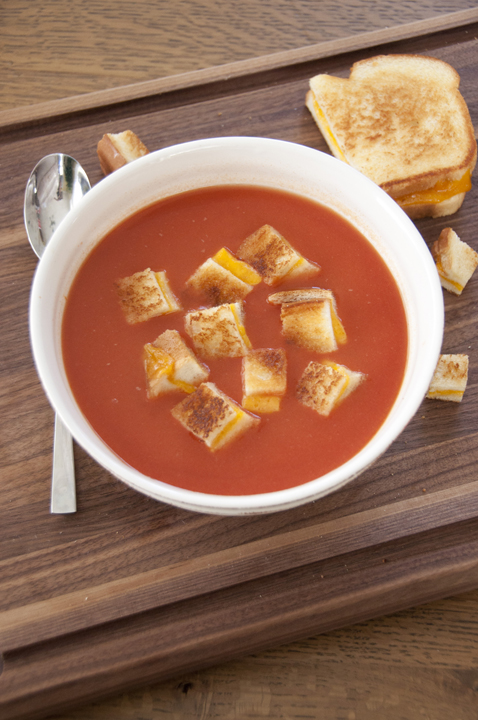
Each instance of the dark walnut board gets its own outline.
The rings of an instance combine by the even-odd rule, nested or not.
[[[102,180],[95,147],[104,132],[133,128],[151,150],[198,138],[232,135],[266,136],[328,150],[304,103],[309,77],[322,71],[346,77],[353,62],[374,54],[396,52],[430,54],[450,62],[461,74],[461,88],[476,127],[478,120],[478,11],[466,11],[445,18],[241,63],[0,114],[0,256],[2,332],[0,374],[0,648],[4,666],[0,679],[0,716],[4,718],[38,718],[96,698],[342,626],[478,587],[478,272],[459,298],[444,292],[446,323],[443,351],[470,354],[469,384],[462,404],[425,400],[408,427],[376,464],[341,491],[297,509],[266,516],[218,517],[182,511],[141,496],[104,471],[75,445],[79,512],[69,516],[50,516],[49,501],[53,413],[40,386],[31,357],[28,329],[28,299],[36,258],[28,245],[22,218],[23,191],[31,169],[41,156],[57,150],[74,155],[84,166],[93,184]],[[450,218],[418,221],[417,225],[429,247],[447,224],[477,250],[478,187],[476,183],[459,212]]]

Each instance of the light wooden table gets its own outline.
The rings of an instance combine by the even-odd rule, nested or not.
[[[216,718],[319,718],[323,720],[421,720],[474,720],[478,715],[478,590],[407,611],[308,639],[119,696],[63,715],[61,720],[155,720],[165,717],[176,720]],[[343,0],[340,4],[330,0],[234,0],[178,0],[171,2],[148,0],[103,0],[33,3],[3,0],[0,7],[0,110],[8,110],[44,101],[125,85],[343,38],[376,29],[391,27],[476,7],[476,2],[464,0],[426,0],[422,3],[398,3],[391,0]]]

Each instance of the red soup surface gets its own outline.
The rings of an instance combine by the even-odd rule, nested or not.
[[[127,219],[107,235],[89,255],[79,271],[70,290],[63,319],[63,354],[68,378],[77,403],[95,431],[121,459],[146,475],[182,488],[209,493],[237,495],[277,491],[318,478],[353,457],[381,427],[396,398],[404,373],[407,351],[407,329],[403,304],[395,280],[373,246],[350,224],[334,212],[314,202],[286,192],[247,186],[229,186],[195,190],[163,200]],[[167,329],[177,329],[191,348],[192,344],[184,330],[184,312],[199,308],[198,299],[186,290],[185,283],[198,266],[224,246],[234,253],[243,239],[264,224],[271,224],[303,255],[321,266],[320,274],[306,282],[287,281],[273,288],[261,283],[244,299],[246,330],[254,348],[285,348],[288,362],[288,388],[279,412],[262,415],[260,424],[229,445],[214,452],[183,428],[171,415],[171,409],[186,396],[179,391],[148,401],[142,358],[143,346]],[[286,342],[281,333],[280,308],[267,302],[268,295],[280,289],[311,286],[332,289],[348,340],[328,356],[314,354]],[[115,281],[149,267],[154,271],[166,271],[173,290],[184,310],[131,326],[126,322],[115,290]],[[298,380],[311,359],[331,359],[366,374],[366,380],[326,418],[300,403],[295,396]],[[209,380],[240,404],[242,399],[241,357],[204,361],[211,370]]]

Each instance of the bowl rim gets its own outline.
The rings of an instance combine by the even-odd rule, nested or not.
[[[179,507],[203,513],[226,514],[271,513],[311,502],[340,488],[362,473],[382,455],[403,430],[416,412],[426,393],[440,353],[443,336],[444,316],[442,288],[430,252],[417,228],[396,203],[379,187],[352,167],[330,155],[306,146],[288,141],[266,138],[228,136],[191,141],[170,146],[153,152],[125,166],[98,182],[63,221],[48,245],[36,269],[30,297],[30,337],[34,360],[41,383],[52,406],[59,414],[77,442],[101,465],[116,477],[143,494]],[[316,479],[281,490],[251,495],[218,495],[184,489],[146,476],[126,464],[101,440],[78,408],[68,387],[71,398],[68,402],[55,387],[54,369],[47,367],[52,355],[46,351],[43,333],[42,294],[47,289],[59,249],[66,236],[77,228],[82,216],[104,196],[121,184],[125,185],[140,172],[142,167],[153,164],[161,170],[164,164],[178,155],[207,152],[211,149],[227,152],[233,148],[242,152],[265,149],[267,153],[284,153],[297,158],[308,158],[362,185],[385,214],[389,215],[408,235],[424,268],[431,295],[429,304],[433,307],[425,365],[414,394],[402,399],[400,408],[395,413],[395,422],[390,426],[387,421],[397,404],[397,399],[387,418],[366,446],[343,465]],[[92,447],[90,433],[100,441],[99,447]],[[78,261],[74,275],[84,258]],[[84,423],[89,427],[89,433],[85,432]],[[122,221],[117,218],[111,227]],[[138,209],[150,203],[138,204]],[[136,211],[129,210],[125,217]],[[83,419],[80,423],[76,413]]]

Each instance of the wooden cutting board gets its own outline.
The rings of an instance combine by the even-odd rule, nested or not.
[[[460,298],[444,292],[446,323],[443,352],[470,354],[469,386],[461,405],[425,400],[405,431],[375,465],[344,489],[312,504],[268,516],[220,517],[195,514],[164,505],[137,494],[104,471],[77,446],[78,513],[68,516],[49,515],[49,501],[53,415],[35,373],[29,346],[28,299],[36,259],[27,242],[22,215],[23,193],[30,171],[41,156],[58,151],[71,154],[83,164],[93,184],[102,180],[95,147],[104,132],[133,129],[151,150],[203,137],[245,135],[279,138],[328,151],[304,103],[309,77],[322,71],[346,77],[354,61],[374,54],[396,52],[430,54],[450,62],[461,74],[461,88],[476,127],[478,120],[478,11],[467,11],[446,22],[413,25],[260,59],[0,114],[0,311],[2,322],[0,354],[0,646],[3,662],[0,684],[0,716],[5,719],[36,718],[139,685],[167,678],[279,644],[478,587],[478,276],[472,279]],[[445,226],[452,226],[461,238],[477,249],[478,191],[476,185],[455,217],[416,222],[429,247]]]

